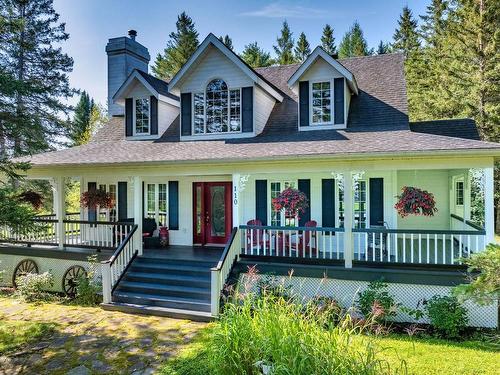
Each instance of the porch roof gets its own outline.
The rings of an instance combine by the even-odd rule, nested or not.
[[[384,156],[411,156],[447,154],[463,155],[467,153],[500,157],[500,144],[433,134],[414,132],[408,129],[400,129],[377,127],[376,131],[371,127],[358,127],[354,129],[280,133],[265,133],[254,138],[225,140],[212,140],[180,142],[175,130],[169,131],[157,140],[129,141],[121,136],[123,124],[121,118],[113,118],[101,133],[99,141],[68,149],[34,155],[22,160],[30,160],[33,166],[117,164],[187,162],[218,162],[259,160],[334,157],[345,159]]]

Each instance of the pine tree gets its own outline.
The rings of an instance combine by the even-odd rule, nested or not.
[[[219,40],[227,46],[225,47],[227,47],[232,50],[234,49],[233,45],[232,40],[229,36],[229,35],[226,34],[225,36],[221,36],[220,35]]]
[[[390,53],[391,51],[391,45],[388,43],[386,43],[381,40],[377,48],[377,53],[378,55]]]
[[[322,47],[327,53],[331,55],[335,55],[337,54],[337,50],[335,44],[335,39],[333,35],[333,28],[328,24],[327,23],[323,29],[323,33],[321,39],[321,43]]]
[[[176,32],[171,32],[169,35],[170,40],[168,42],[163,54],[158,54],[154,65],[152,69],[157,78],[164,79],[169,79],[173,77],[187,61],[197,48],[199,44],[198,37],[198,32],[196,31],[194,21],[183,11],[178,17],[176,24]]]
[[[277,45],[273,46],[274,50],[277,55],[277,63],[280,65],[284,65],[291,64],[295,62],[295,58],[293,52],[294,43],[293,34],[290,30],[288,23],[284,21],[281,31],[281,35],[277,38]]]
[[[369,55],[373,52],[368,49],[367,41],[364,37],[363,32],[358,22],[356,21],[348,32],[344,36],[339,47],[339,57],[342,58],[358,56],[364,56]]]
[[[264,50],[259,47],[257,42],[246,45],[243,51],[240,56],[247,64],[254,68],[259,67],[264,67],[269,66],[273,64],[273,60],[271,58],[270,53],[265,52]]]
[[[303,62],[308,56],[311,52],[310,45],[308,41],[304,32],[302,32],[299,36],[299,38],[297,42],[297,44],[294,50],[295,54],[295,58],[297,62]]]
[[[398,27],[395,32],[393,36],[394,41],[392,45],[395,51],[399,51],[404,52],[405,56],[408,57],[410,53],[416,51],[420,46],[420,42],[418,32],[418,25],[416,20],[415,20],[409,7],[405,6],[401,15],[398,21]]]
[[[447,22],[447,16],[449,9],[449,2],[446,0],[432,0],[431,4],[426,7],[426,14],[421,16],[422,22],[420,34],[429,46],[433,47],[437,47],[440,39],[446,30]]]
[[[59,22],[59,16],[54,9],[52,0],[0,0],[0,16],[3,22],[0,40],[0,70],[4,78],[8,80],[8,87],[1,87],[0,93],[2,105],[1,126],[2,147],[13,155],[19,155],[44,150],[56,143],[65,130],[63,115],[71,109],[60,99],[71,97],[75,91],[69,87],[68,73],[72,71],[73,60],[61,50],[60,44],[70,38],[65,29],[65,24]]]
[[[83,91],[77,104],[75,108],[74,113],[73,119],[70,123],[67,136],[70,141],[70,145],[73,146],[80,145],[88,142],[90,133],[90,118],[91,112],[94,106],[94,101],[90,97],[86,91]]]

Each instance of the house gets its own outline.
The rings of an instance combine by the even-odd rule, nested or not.
[[[14,235],[7,227],[1,233],[4,244],[0,249],[0,258],[9,271],[3,282],[12,282],[18,273],[48,269],[59,273],[64,290],[74,285],[74,270],[85,271],[87,254],[100,250],[104,308],[205,319],[218,315],[221,292],[227,282],[245,275],[248,266],[256,265],[263,279],[269,271],[278,277],[294,272],[289,281],[306,296],[318,293],[352,301],[354,294],[368,282],[383,277],[399,300],[413,308],[420,299],[449,292],[451,286],[463,281],[461,259],[482,250],[486,244],[494,241],[493,164],[500,156],[500,145],[481,141],[473,120],[450,120],[409,123],[402,54],[335,59],[318,46],[302,64],[252,69],[212,34],[208,35],[181,70],[167,83],[148,74],[149,51],[137,41],[133,30],[128,37],[113,38],[107,43],[109,120],[86,145],[31,156],[28,178],[50,180],[54,188],[55,216],[37,219],[44,230],[29,236]],[[79,180],[82,192],[99,189],[109,192],[114,203],[112,208],[84,208],[72,215],[65,214],[64,183],[69,178]],[[437,210],[433,216],[399,216],[394,207],[404,186],[417,187],[433,194]],[[271,201],[289,186],[305,193],[310,205],[299,217],[275,210]],[[472,326],[497,326],[497,307],[467,305]],[[484,228],[471,221],[472,177],[480,174],[482,181],[478,189],[484,196]],[[169,228],[170,247],[158,248],[158,226]]]

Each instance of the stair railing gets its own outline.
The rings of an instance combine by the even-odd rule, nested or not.
[[[225,247],[220,259],[216,266],[211,269],[211,312],[212,316],[216,316],[219,314],[221,293],[230,274],[233,266],[241,253],[242,247],[240,237],[240,232],[237,227],[234,227],[231,233],[231,236]]]
[[[129,267],[130,265],[138,254],[138,248],[137,250],[138,241],[143,240],[137,236],[138,225],[133,225],[130,231],[123,234],[123,239],[112,256],[108,260],[101,262],[102,285],[103,289],[103,303],[111,303],[112,299],[112,293]]]

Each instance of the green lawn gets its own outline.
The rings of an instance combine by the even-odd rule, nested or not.
[[[459,375],[481,374],[482,375],[497,374],[500,362],[500,343],[476,341],[455,342],[431,338],[411,338],[405,335],[390,335],[374,339],[381,349],[380,356],[390,364],[392,369],[397,370],[400,365],[400,360],[404,360],[409,374],[444,375],[448,374]],[[173,358],[166,363],[162,373],[166,375],[198,375],[205,374],[203,365],[206,355],[205,349],[211,329],[207,328],[200,331],[193,342],[186,346]]]
[[[0,355],[7,352],[11,352],[27,344],[33,343],[40,340],[45,336],[49,335],[54,331],[55,325],[50,323],[14,321],[8,321],[0,320]]]

